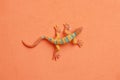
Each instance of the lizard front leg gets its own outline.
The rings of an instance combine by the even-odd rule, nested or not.
[[[74,45],[77,45],[81,48],[83,46],[83,42],[79,40],[78,41],[75,37],[72,42]]]
[[[64,35],[68,35],[71,34],[70,29],[71,31],[71,26],[70,28],[69,24],[63,24],[64,28],[63,33]]]
[[[57,61],[55,60],[59,59],[60,55],[58,53],[59,49],[60,51],[60,46],[59,45],[55,45],[55,50],[54,51],[52,60],[53,60]]]

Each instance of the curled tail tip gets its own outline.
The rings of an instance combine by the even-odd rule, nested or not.
[[[27,45],[22,39],[21,41],[22,43],[25,47],[30,48],[34,48],[34,46]]]
[[[27,47],[27,46],[23,40],[21,40],[22,44]]]
[[[21,40],[21,43],[24,45],[25,44],[23,40]]]

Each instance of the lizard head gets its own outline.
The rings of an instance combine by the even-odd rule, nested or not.
[[[76,32],[77,35],[81,33],[83,28],[84,27],[80,27],[78,28],[73,32]]]

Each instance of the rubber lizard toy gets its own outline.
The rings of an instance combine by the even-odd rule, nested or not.
[[[64,37],[61,38],[60,36],[61,30],[57,27],[59,26],[55,26],[54,28],[55,32],[55,38],[50,37],[46,36],[42,36],[39,38],[31,45],[26,44],[24,41],[22,41],[23,45],[29,48],[33,48],[39,44],[41,40],[46,40],[53,44],[55,47],[55,48],[52,59],[56,61],[58,58],[59,60],[60,55],[57,53],[60,49],[60,45],[64,45],[64,44],[72,42],[74,45],[78,45],[80,48],[82,45],[84,43],[79,40],[78,41],[76,37],[81,33],[81,32],[83,28],[81,27],[78,28],[72,32],[70,32],[71,27],[67,24],[63,24],[64,28],[63,33],[64,33]]]

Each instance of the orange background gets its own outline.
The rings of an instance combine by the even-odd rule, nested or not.
[[[0,80],[120,80],[120,0],[0,0],[0,37],[1,35],[0,42]],[[61,52],[60,50],[61,58],[56,62],[51,60],[53,51],[54,49],[52,45],[45,41],[42,41],[37,47],[33,49],[29,49],[25,47],[21,44],[21,40],[23,40],[29,44],[36,40],[40,36],[44,34],[50,36],[54,36],[53,26],[57,24],[63,29],[62,23],[69,23],[73,30],[80,26],[84,27],[83,31],[78,38],[85,42],[82,48],[78,48],[77,46],[73,46],[69,44],[61,47]]]

